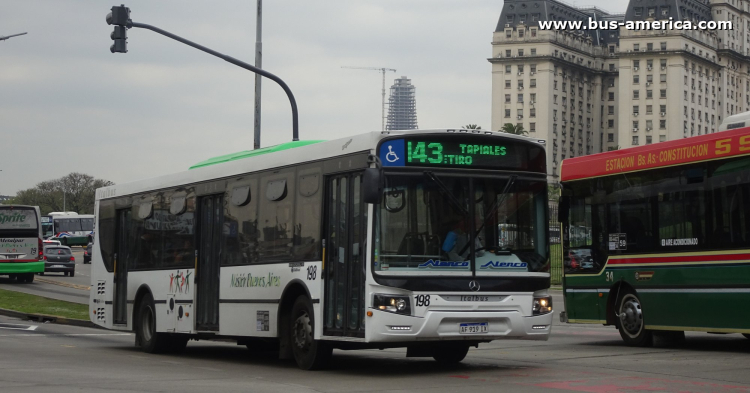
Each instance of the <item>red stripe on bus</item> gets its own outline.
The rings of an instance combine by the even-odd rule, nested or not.
[[[733,261],[737,261],[750,260],[750,253],[746,253],[742,254],[712,255],[688,256],[653,257],[637,258],[609,259],[608,264],[612,265],[635,264],[675,263],[696,262],[710,262]]]

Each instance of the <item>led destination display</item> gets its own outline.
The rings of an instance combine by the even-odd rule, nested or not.
[[[545,172],[543,148],[528,142],[502,138],[460,135],[453,136],[438,136],[388,140],[383,142],[380,147],[379,154],[383,166],[390,167],[406,166],[425,167],[435,166],[444,167],[489,169],[527,170]]]

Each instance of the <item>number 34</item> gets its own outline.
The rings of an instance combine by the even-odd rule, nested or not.
[[[613,282],[614,280],[613,276],[613,272],[611,271],[607,272],[605,272],[605,281],[609,282]]]

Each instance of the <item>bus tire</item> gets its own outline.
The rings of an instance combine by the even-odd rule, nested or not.
[[[34,281],[34,277],[35,278],[33,273],[27,273],[25,274],[24,275],[23,282],[26,283],[31,283]]]
[[[17,274],[10,274],[8,275],[9,279],[9,280],[14,281],[21,281],[17,278],[19,278]]]
[[[637,295],[631,291],[624,293],[617,303],[616,314],[617,312],[617,326],[620,334],[626,345],[634,347],[648,347],[653,345],[653,332],[649,330],[645,329],[645,325],[641,303]]]
[[[289,341],[292,348],[293,355],[298,367],[304,370],[311,370],[320,369],[326,366],[330,359],[332,354],[332,347],[326,342],[314,339],[314,328],[315,324],[313,307],[311,302],[305,295],[301,295],[295,301],[292,308],[290,321],[291,325],[289,331],[290,337]]]
[[[139,344],[142,350],[147,353],[164,353],[170,349],[170,341],[168,335],[164,333],[160,333],[156,332],[156,313],[153,298],[151,294],[145,294],[139,303],[137,317],[134,324],[134,328],[136,335],[136,343]]]
[[[457,344],[446,344],[448,343],[434,347],[433,352],[433,358],[439,363],[445,365],[454,365],[460,363],[466,356],[469,350],[469,345],[459,343]]]

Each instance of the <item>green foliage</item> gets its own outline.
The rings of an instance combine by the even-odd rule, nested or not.
[[[480,125],[479,127],[477,124],[468,124],[462,127],[465,129],[474,129],[478,130],[482,129]]]
[[[548,183],[548,200],[551,202],[555,202],[556,204],[559,200],[561,192],[561,189],[558,183]]]
[[[73,303],[12,291],[4,290],[0,289],[0,308],[26,313],[49,315],[75,319],[89,320],[88,305]]]
[[[82,214],[94,214],[95,189],[115,184],[109,180],[96,179],[92,176],[75,172],[58,179],[40,182],[35,187],[17,192],[17,196],[5,203],[10,204],[19,204],[39,206],[42,214],[45,215],[53,211],[72,211]]]
[[[529,134],[527,133],[529,132],[524,129],[522,124],[519,124],[515,125],[511,123],[505,123],[499,132],[503,132],[511,134],[520,135],[524,135]]]

